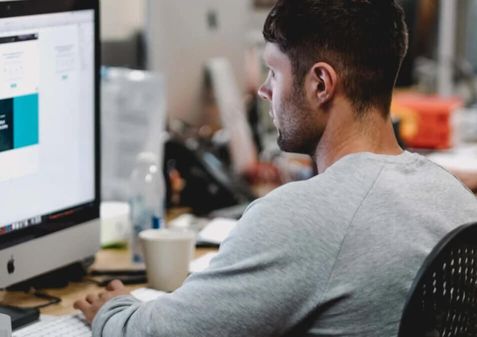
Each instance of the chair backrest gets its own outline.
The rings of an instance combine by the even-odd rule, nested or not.
[[[408,295],[401,319],[398,337],[477,337],[477,222],[460,226],[445,236],[433,249],[424,262],[415,278]]]

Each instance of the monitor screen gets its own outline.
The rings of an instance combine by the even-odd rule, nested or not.
[[[67,1],[58,0],[41,3],[30,1],[0,3],[0,240],[0,254],[7,249],[98,218],[99,214],[99,161],[98,60],[97,1]]]

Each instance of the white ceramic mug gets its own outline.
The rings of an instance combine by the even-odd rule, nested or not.
[[[140,232],[139,235],[144,255],[144,259],[149,287],[167,292],[172,291],[180,287],[187,276],[189,272],[189,265],[194,253],[195,243],[195,232],[187,230],[155,229],[151,229]]]

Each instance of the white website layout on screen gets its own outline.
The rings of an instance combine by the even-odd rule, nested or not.
[[[29,219],[94,200],[94,53],[93,11],[84,11],[39,15],[10,19],[0,19],[0,108],[0,202],[3,210],[0,214],[0,231],[17,229],[22,219]]]

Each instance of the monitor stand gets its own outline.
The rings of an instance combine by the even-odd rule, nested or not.
[[[13,285],[7,288],[8,291],[27,291],[31,289],[63,288],[67,286],[69,282],[79,282],[87,274],[88,268],[94,263],[94,255],[81,261],[76,262],[52,271],[27,280]]]

